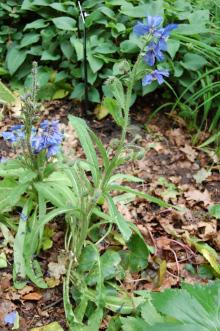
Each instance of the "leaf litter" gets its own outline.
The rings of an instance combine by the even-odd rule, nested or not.
[[[210,167],[210,159],[204,152],[192,146],[190,136],[181,128],[170,128],[170,122],[165,118],[156,120],[145,130],[135,121],[142,117],[137,113],[132,118],[138,130],[131,129],[128,139],[136,139],[136,143],[145,150],[144,159],[133,161],[126,165],[121,167],[120,171],[143,179],[144,183],[133,183],[132,187],[151,194],[160,198],[173,205],[182,207],[181,211],[170,208],[161,208],[154,204],[140,198],[127,196],[117,202],[119,210],[129,222],[135,223],[145,239],[147,244],[152,248],[152,253],[149,257],[147,269],[128,272],[121,286],[129,292],[140,290],[152,290],[156,292],[173,287],[178,287],[183,279],[188,283],[197,283],[206,284],[209,279],[214,279],[219,272],[219,264],[218,255],[220,248],[220,240],[217,221],[220,216],[218,204],[220,200],[220,176],[217,168]],[[24,331],[28,330],[37,331],[62,330],[66,330],[64,311],[62,304],[62,277],[65,272],[65,261],[58,258],[57,253],[62,251],[64,234],[62,224],[55,223],[52,234],[59,239],[53,241],[53,246],[49,249],[42,252],[40,256],[41,265],[45,271],[46,280],[50,288],[42,291],[37,289],[30,285],[21,290],[14,290],[11,273],[12,253],[11,248],[3,249],[9,264],[1,269],[0,288],[1,297],[0,306],[0,327],[5,327],[4,318],[15,311],[20,315],[20,328]],[[70,109],[70,102],[64,103],[53,101],[47,105],[45,114],[47,118],[61,118],[66,137],[63,148],[69,158],[81,157],[83,154],[76,137],[75,133],[66,121],[66,111]],[[109,118],[102,122],[92,120],[90,124],[108,146],[117,137],[118,130]],[[111,238],[107,237],[101,249],[109,248],[124,244],[119,235],[115,232]],[[0,234],[6,245],[10,245],[13,240],[11,233],[4,232],[4,236]],[[5,145],[1,140],[2,147],[2,156],[10,156]],[[49,235],[44,248],[50,248]],[[103,321],[103,331],[108,323]],[[10,125],[10,119],[7,119],[6,125]],[[74,156],[70,149],[74,149]]]

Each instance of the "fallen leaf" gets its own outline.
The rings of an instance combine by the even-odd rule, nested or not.
[[[52,277],[46,277],[45,280],[49,288],[53,288],[59,285],[60,284],[60,280],[56,278]]]
[[[200,184],[204,181],[211,175],[211,171],[209,170],[207,170],[203,168],[201,169],[197,172],[197,173],[193,175],[194,180],[195,178],[196,183]]]
[[[205,243],[199,242],[198,239],[194,238],[188,238],[187,241],[193,245],[200,254],[202,254],[205,259],[209,262],[211,266],[218,275],[220,275],[220,266],[218,262],[218,255],[217,253],[212,247]]]
[[[97,105],[94,111],[95,114],[97,119],[100,120],[101,120],[106,117],[109,113],[108,109],[104,106],[104,105],[101,104]]]
[[[0,269],[6,268],[7,266],[7,260],[6,255],[3,251],[1,254],[0,252]]]
[[[211,204],[212,202],[210,195],[208,191],[209,190],[206,190],[203,192],[200,191],[195,189],[193,189],[189,191],[185,193],[184,192],[184,197],[185,196],[187,200],[192,200],[198,202],[203,202],[205,207]]]
[[[31,329],[30,331],[64,331],[63,329],[58,322],[55,322],[51,323],[47,325]]]
[[[185,146],[181,148],[180,147],[180,151],[184,152],[184,153],[189,161],[194,162],[198,153],[189,145],[187,144],[185,144]]]
[[[48,265],[48,270],[51,277],[55,277],[54,278],[59,280],[62,274],[63,275],[64,275],[66,271],[65,265],[57,263],[51,262]]]
[[[42,294],[41,294],[37,292],[33,292],[29,293],[21,297],[23,301],[24,300],[37,301],[38,301],[42,298]]]

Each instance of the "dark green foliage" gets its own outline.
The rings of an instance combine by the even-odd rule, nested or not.
[[[126,0],[96,1],[88,0],[83,2],[83,7],[89,15],[86,19],[86,24],[88,32],[88,67],[89,99],[94,102],[99,102],[103,91],[108,97],[111,91],[102,82],[110,76],[119,74],[118,63],[121,58],[134,59],[139,51],[139,40],[132,34],[132,29],[137,19],[141,20],[148,15],[164,15],[166,22],[179,22],[179,28],[168,41],[168,52],[170,56],[162,66],[173,71],[175,88],[180,90],[188,85],[197,78],[200,70],[218,63],[220,51],[217,47],[217,35],[213,34],[212,21],[208,10],[188,2],[163,0],[153,0],[145,1]],[[0,30],[0,42],[2,46],[0,52],[0,60],[2,64],[0,73],[10,79],[13,88],[22,88],[23,81],[25,87],[30,86],[30,78],[27,78],[33,59],[41,62],[39,70],[40,97],[44,99],[59,98],[69,94],[71,98],[82,99],[84,95],[83,72],[83,57],[82,26],[76,1],[34,0],[7,1],[3,0],[0,5],[0,16],[2,24]],[[145,94],[158,87],[156,83],[149,87],[142,88],[140,82],[136,87],[136,94]],[[193,92],[194,86],[188,92]]]

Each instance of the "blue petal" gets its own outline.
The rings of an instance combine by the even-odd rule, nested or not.
[[[144,57],[144,61],[150,66],[153,66],[155,63],[155,56],[153,51],[148,51]]]
[[[19,125],[15,125],[11,126],[10,130],[12,131],[16,130],[20,130],[24,128],[24,125],[18,124]]]
[[[170,32],[178,27],[178,24],[171,24],[167,25],[164,29],[164,33],[168,35],[166,36],[169,36]]]
[[[57,154],[59,150],[59,146],[57,145],[52,145],[50,146],[49,146],[47,154],[48,159],[50,156],[53,156]]]
[[[148,25],[155,28],[159,26],[162,22],[163,21],[163,17],[159,16],[148,16],[147,21],[148,21]]]
[[[160,69],[162,70],[154,70],[161,75],[168,77],[169,77],[169,71],[165,69],[164,70]]]
[[[162,52],[160,51],[159,46],[158,48],[155,52],[155,55],[158,61],[163,61],[164,60],[164,56]]]
[[[167,42],[164,40],[166,39],[160,38],[158,42],[159,49],[165,51],[167,50]]]
[[[164,82],[163,76],[160,74],[159,73],[155,73],[155,77],[160,85]]]
[[[7,132],[3,132],[2,135],[3,139],[6,140],[10,141],[11,142],[16,142],[17,138],[16,140],[16,137],[13,132],[5,131]]]
[[[146,34],[149,32],[149,27],[146,25],[140,22],[139,22],[134,26],[133,31],[134,33],[139,36]]]
[[[153,80],[153,78],[152,74],[147,74],[149,75],[145,75],[142,80],[142,85],[145,86],[151,84]]]
[[[5,324],[9,324],[14,325],[15,321],[16,321],[17,313],[18,312],[14,311],[9,313],[4,317],[4,320]]]

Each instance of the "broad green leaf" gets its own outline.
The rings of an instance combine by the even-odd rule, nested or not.
[[[81,40],[79,39],[74,35],[70,38],[70,41],[72,45],[75,49],[77,57],[77,60],[80,61],[83,59],[83,44]]]
[[[137,272],[142,270],[146,268],[148,264],[149,250],[148,246],[146,244],[143,239],[142,240],[138,234],[134,234],[131,238],[127,244],[128,248],[128,265],[131,271],[133,272]]]
[[[200,69],[205,65],[207,64],[207,60],[202,56],[194,53],[186,53],[183,58],[183,61],[181,61],[182,66],[188,70],[191,70],[196,71]]]
[[[16,98],[10,90],[0,81],[0,103],[5,103],[10,104],[15,102],[16,100]]]
[[[119,265],[121,260],[119,253],[109,249],[101,256],[100,261],[100,265],[102,273],[103,279],[107,280],[111,279],[117,276],[117,275],[120,271]],[[86,278],[86,283],[90,286],[92,286],[98,282],[100,276],[99,273],[99,269],[97,265],[96,265],[93,270],[94,271],[90,271],[90,272]]]
[[[120,48],[121,52],[126,53],[132,53],[136,54],[139,50],[138,46],[137,45],[134,41],[130,40],[125,40],[120,43]]]
[[[157,0],[145,4],[141,4],[137,6],[134,6],[129,3],[126,3],[128,4],[124,6],[122,5],[120,12],[125,15],[129,17],[138,18],[146,18],[146,15],[150,15],[152,16],[159,15],[163,16],[163,1],[161,0]]]
[[[76,20],[67,16],[60,16],[62,17],[57,17],[52,19],[53,22],[55,26],[59,29],[67,31],[73,31],[75,30]]]
[[[48,26],[49,22],[48,24],[44,19],[39,19],[37,20],[36,20],[28,24],[26,24],[25,28],[24,26],[24,31],[32,29],[42,29]]]
[[[112,98],[106,97],[105,97],[103,101],[103,105],[108,111],[112,116],[117,124],[117,125],[122,127],[124,122],[123,116],[122,113],[121,107],[118,102],[118,101]]]
[[[141,307],[141,315],[145,322],[150,325],[153,325],[157,323],[161,323],[165,320],[164,319],[157,311],[150,300],[146,300],[146,301]]]
[[[212,283],[207,286],[200,286],[187,285],[184,289],[178,290],[174,290],[170,289],[160,293],[152,293],[153,302],[152,303],[159,312],[172,318],[178,323],[175,328],[175,324],[171,329],[165,328],[160,328],[158,324],[159,330],[187,330],[213,331],[220,329],[220,323],[218,315],[219,307],[219,301],[220,287],[218,282],[216,283]],[[156,328],[151,328],[148,330],[156,330]],[[210,290],[213,286],[214,291]],[[180,327],[184,324],[184,328]]]
[[[117,101],[121,108],[121,109],[125,109],[125,94],[123,86],[121,82],[118,78],[114,77],[113,81],[110,84],[111,89],[112,93]]]
[[[83,250],[81,255],[80,257],[78,269],[80,273],[81,272],[90,271],[97,261],[97,256],[96,252],[92,246],[91,245],[87,245]]]
[[[67,59],[71,59],[73,55],[74,51],[72,46],[70,42],[67,40],[63,40],[62,42],[61,40],[60,47],[63,53]]]
[[[22,48],[33,44],[39,41],[40,38],[40,34],[36,33],[32,32],[34,33],[31,33],[25,34],[21,41],[19,48]]]
[[[25,61],[27,54],[25,50],[20,50],[16,44],[13,44],[9,49],[6,58],[6,63],[10,74],[13,75],[18,69],[22,64]]]
[[[109,195],[108,194],[107,199],[109,207],[109,211],[110,215],[114,221],[123,237],[125,241],[128,241],[130,238],[132,234],[132,232],[127,222],[117,209],[111,196]]]
[[[6,186],[4,186],[4,192],[3,196],[2,193],[3,185],[2,184],[3,182],[4,181],[0,182],[0,195],[2,196],[0,202],[0,213],[2,213],[6,211],[9,211],[14,205],[15,207],[21,197],[25,192],[28,186],[28,184],[18,184],[20,185],[10,183],[9,181],[4,183],[6,183]],[[8,190],[7,194],[6,195],[6,190]]]
[[[83,327],[82,328],[80,331],[98,331],[100,330],[100,326],[103,318],[103,309],[99,308],[97,308],[91,315],[88,320],[88,325]]]
[[[209,207],[209,214],[214,217],[218,219],[220,219],[220,204],[215,204]]]
[[[125,317],[121,318],[120,319],[122,323],[122,330],[125,331],[146,331],[147,329],[148,324],[142,319],[137,317],[137,318],[132,317],[128,316],[129,317],[123,318]],[[159,331],[159,329],[157,330]]]
[[[175,31],[175,36],[176,34],[189,35],[194,35],[202,33],[207,33],[210,31],[203,25],[199,25],[195,23],[191,24],[179,24],[176,30]]]
[[[97,186],[99,181],[100,176],[99,169],[99,165],[95,149],[89,134],[89,130],[85,121],[82,119],[69,115],[69,120],[71,124],[74,128],[75,129],[81,143],[84,151],[86,155],[87,161],[88,161],[90,166],[91,166],[91,170],[95,186]]]
[[[167,51],[171,57],[173,60],[180,47],[180,41],[175,39],[168,39],[167,44]]]
[[[91,69],[93,73],[95,73],[99,71],[102,67],[104,63],[103,60],[102,60],[95,56],[97,55],[91,53],[91,51],[89,51],[87,55],[87,58]]]
[[[99,103],[100,101],[100,97],[98,89],[94,88],[96,87],[91,87],[89,90],[88,95],[89,101],[96,103]]]

